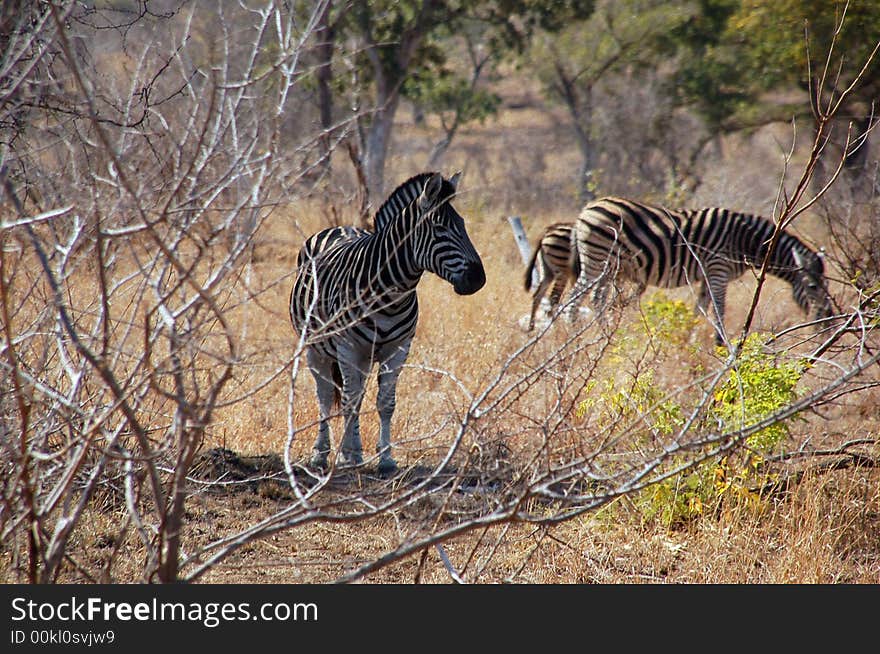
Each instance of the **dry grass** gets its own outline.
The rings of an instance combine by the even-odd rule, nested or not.
[[[877,537],[880,529],[880,479],[874,470],[850,470],[846,474],[810,476],[789,495],[773,499],[759,512],[741,510],[673,531],[642,523],[625,507],[617,506],[595,516],[572,520],[549,530],[520,524],[474,531],[443,545],[461,577],[487,583],[692,583],[775,583],[880,583],[880,554]],[[201,579],[205,583],[324,583],[390,550],[411,517],[405,515],[355,523],[316,523],[273,535],[245,546]],[[188,542],[194,547],[235,531],[283,508],[284,501],[264,491],[193,497],[188,514]],[[434,548],[375,572],[364,579],[365,583],[449,583],[450,577]],[[82,564],[97,568],[112,550],[121,513],[106,509],[93,513],[89,533],[78,538],[72,549]],[[137,549],[128,538],[113,574],[116,581],[137,573]]]

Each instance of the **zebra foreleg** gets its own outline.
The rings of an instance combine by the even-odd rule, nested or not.
[[[380,431],[376,450],[379,455],[379,461],[377,469],[380,474],[388,474],[397,470],[397,464],[391,455],[391,422],[396,406],[396,387],[401,369],[408,355],[409,345],[396,349],[392,356],[380,365],[378,375],[377,408],[380,420]]]

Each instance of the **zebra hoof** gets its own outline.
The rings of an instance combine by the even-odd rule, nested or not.
[[[337,460],[338,464],[344,467],[355,467],[363,465],[363,458],[361,453],[357,452],[358,453],[347,452],[340,455]]]
[[[309,461],[310,467],[321,470],[326,470],[328,462],[328,453],[315,451],[312,455]]]
[[[385,476],[397,472],[398,466],[396,462],[393,458],[387,457],[380,460],[377,466],[377,470],[378,474]]]

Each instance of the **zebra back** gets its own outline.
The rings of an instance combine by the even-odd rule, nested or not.
[[[811,248],[793,233],[786,231],[781,232],[773,249],[769,250],[777,225],[771,219],[758,215],[715,207],[682,211],[682,235],[698,255],[708,259],[714,255],[726,257],[731,279],[745,271],[746,267],[759,268],[767,261],[767,272],[791,284],[794,298],[801,308],[808,313],[811,309],[815,318],[826,317],[831,314],[831,304],[828,292],[822,255]]]
[[[367,230],[352,226],[335,226],[320,231],[308,237],[304,242],[297,256],[297,266],[300,267],[319,256],[341,241],[360,237],[369,233]]]

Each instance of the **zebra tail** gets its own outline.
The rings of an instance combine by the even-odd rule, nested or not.
[[[539,254],[541,249],[540,246],[534,248],[531,256],[526,268],[524,280],[524,287],[527,292],[532,290],[532,283],[533,271]]]

